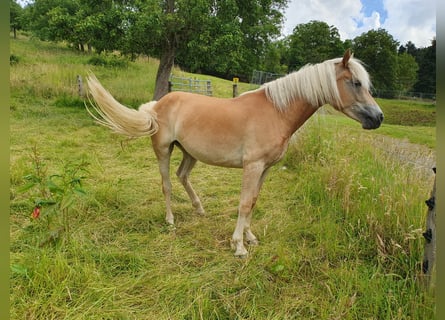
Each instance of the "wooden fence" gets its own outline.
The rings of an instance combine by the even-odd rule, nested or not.
[[[202,94],[209,96],[212,96],[213,92],[212,91],[212,87],[211,80],[201,80],[194,78],[188,78],[171,75],[169,81],[169,85],[168,92],[177,91],[183,91]]]

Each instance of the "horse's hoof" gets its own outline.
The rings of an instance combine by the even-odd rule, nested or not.
[[[204,215],[206,214],[204,209],[203,208],[199,208],[194,211],[199,215],[205,216]]]
[[[259,241],[257,239],[253,239],[251,240],[247,240],[248,245],[252,246],[256,246],[259,245]]]
[[[244,248],[239,248],[235,251],[234,256],[240,258],[246,258],[248,254],[248,251],[243,247]]]

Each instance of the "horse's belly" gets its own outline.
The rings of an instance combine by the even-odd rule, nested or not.
[[[184,149],[193,157],[198,160],[204,163],[211,165],[226,167],[239,168],[243,168],[243,154],[241,146],[230,148],[223,147],[220,142],[216,142],[209,144],[205,144],[195,145],[191,146],[184,143],[179,142]]]

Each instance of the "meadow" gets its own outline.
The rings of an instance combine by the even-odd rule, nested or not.
[[[247,259],[234,258],[230,240],[236,221],[242,171],[198,164],[191,174],[191,180],[206,209],[206,216],[195,215],[187,195],[178,181],[173,179],[173,208],[177,228],[170,228],[164,221],[164,203],[156,159],[148,138],[130,139],[116,135],[95,123],[88,114],[77,92],[76,76],[92,71],[116,99],[134,108],[152,98],[157,59],[140,58],[133,62],[111,55],[94,61],[92,55],[77,53],[64,46],[32,40],[22,35],[16,40],[11,38],[10,165],[10,319],[397,319],[435,319],[435,287],[425,288],[421,268],[424,240],[422,235],[427,209],[424,201],[429,198],[434,177],[431,169],[435,158],[435,105],[430,102],[377,99],[386,115],[386,122],[376,131],[363,131],[359,124],[325,107],[315,115],[296,133],[284,159],[270,170],[253,213],[252,227],[261,243],[250,248]],[[215,96],[231,97],[232,82],[203,75],[190,75],[212,80]],[[180,163],[180,152],[173,152],[172,173]],[[242,83],[239,92],[251,89],[250,85]],[[176,68],[174,74],[189,75]]]

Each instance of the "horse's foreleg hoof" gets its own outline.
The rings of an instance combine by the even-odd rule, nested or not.
[[[205,215],[205,210],[201,207],[199,207],[195,209],[195,212],[199,215]]]
[[[247,257],[248,253],[248,252],[242,243],[242,242],[233,241],[233,239],[231,242],[231,246],[232,250],[235,250],[234,256],[236,257],[243,258]]]
[[[234,256],[237,258],[242,259],[246,259],[248,257],[248,253],[247,252],[244,254],[239,254],[235,253]]]
[[[241,248],[239,248],[235,251],[234,256],[242,259],[246,258],[248,256],[248,252],[244,247],[244,246]]]
[[[165,219],[166,223],[171,226],[174,226],[174,219],[173,215],[167,215]]]

